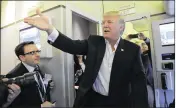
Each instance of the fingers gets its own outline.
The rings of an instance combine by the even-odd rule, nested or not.
[[[11,103],[16,97],[20,94],[21,90],[19,86],[15,84],[10,84],[8,85],[9,89],[8,88],[9,93],[7,98],[7,102]]]
[[[14,96],[16,96],[20,94],[21,90],[19,86],[15,84],[10,84],[7,86],[11,89],[8,89],[9,93]]]
[[[14,94],[13,90],[9,89],[8,88],[9,94],[7,98],[7,101],[10,102],[13,100],[15,94]]]
[[[35,20],[33,18],[29,17],[27,18],[26,19],[25,17],[24,22],[29,24],[31,25],[34,25],[35,24]]]
[[[29,22],[27,21],[32,20],[32,17],[26,17],[25,19],[24,17],[24,22]]]
[[[13,87],[17,89],[21,89],[20,88],[17,84],[12,84]]]
[[[20,90],[20,87],[18,85],[14,84],[9,84],[8,86],[11,90],[16,91],[16,90]]]
[[[39,7],[36,11],[36,12],[39,16],[43,16],[43,15],[40,10]]]
[[[14,93],[13,90],[9,89],[8,90],[10,94],[13,94]]]

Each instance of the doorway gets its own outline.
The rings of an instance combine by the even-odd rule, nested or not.
[[[74,12],[72,14],[72,35],[74,40],[83,40],[88,39],[90,35],[96,35],[98,34],[97,29],[97,22],[90,20],[86,18],[81,15]],[[73,55],[74,65],[74,86],[76,93],[75,91],[75,96],[76,98],[76,94],[79,87],[79,84],[83,74],[84,74],[85,66],[85,62],[84,64],[86,57],[85,55]]]
[[[71,5],[66,5],[65,16],[66,16],[65,20],[66,20],[65,34],[70,38],[74,40],[80,40],[89,39],[87,38],[91,35],[95,35],[99,34],[99,26],[98,26],[100,23],[99,19],[97,19],[93,17],[89,14],[86,12],[84,12]],[[78,55],[72,55],[67,53],[64,58],[65,62],[65,71],[69,72],[66,75],[68,79],[66,81],[67,85],[68,85],[66,89],[67,90],[69,94],[68,93],[68,98],[67,105],[69,106],[73,106],[73,103],[76,96],[75,80],[75,76],[79,75],[81,76],[83,73],[83,71],[81,75],[80,74],[79,71],[77,75],[75,75],[76,71],[74,64],[75,64],[74,57]],[[83,58],[82,61],[84,61]]]

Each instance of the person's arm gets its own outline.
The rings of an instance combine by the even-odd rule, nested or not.
[[[143,66],[141,58],[141,52],[139,46],[137,50],[137,51],[133,64],[132,74],[131,87],[132,93],[131,91],[132,95],[132,103],[133,107],[138,108],[148,108],[148,101],[147,88],[146,79]]]
[[[48,37],[48,43],[49,43],[53,46],[65,52],[67,52],[71,54],[73,54],[86,55],[87,53],[88,48],[88,44],[87,40],[73,40],[69,38],[60,32],[58,31],[54,28],[53,27],[53,31]]]
[[[12,102],[17,101],[15,100],[17,97],[21,92],[21,90],[19,86],[15,84],[9,84],[8,86],[9,90],[8,88],[9,94],[9,96],[8,94],[7,100],[5,104],[3,104],[3,107],[5,108],[12,104]]]
[[[55,47],[65,52],[67,52],[71,54],[76,54],[85,55],[87,52],[88,48],[88,44],[87,40],[79,41],[81,40],[73,40],[69,38],[60,32],[57,31],[49,22],[49,18],[41,13],[39,9],[37,10],[36,11],[37,15],[39,15],[39,17],[33,17],[35,18],[29,17],[24,19],[24,22],[28,24],[38,28],[38,29],[43,30],[47,32],[49,36],[48,37],[48,42]]]

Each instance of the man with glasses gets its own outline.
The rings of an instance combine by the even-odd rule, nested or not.
[[[54,105],[46,100],[46,88],[44,85],[43,80],[44,76],[41,72],[38,65],[40,60],[40,52],[41,52],[36,46],[33,41],[28,41],[30,42],[23,42],[16,46],[15,51],[16,56],[18,57],[21,62],[10,72],[6,75],[7,78],[11,78],[23,75],[24,74],[30,72],[36,72],[35,78],[36,82],[31,84],[20,86],[21,88],[21,92],[18,97],[14,100],[10,106],[11,107],[26,107],[24,106],[33,107],[53,107]]]

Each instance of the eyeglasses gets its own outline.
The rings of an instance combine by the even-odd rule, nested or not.
[[[38,51],[33,51],[26,53],[23,54],[25,55],[33,55],[37,53],[40,54],[41,52],[41,50],[36,50]]]

